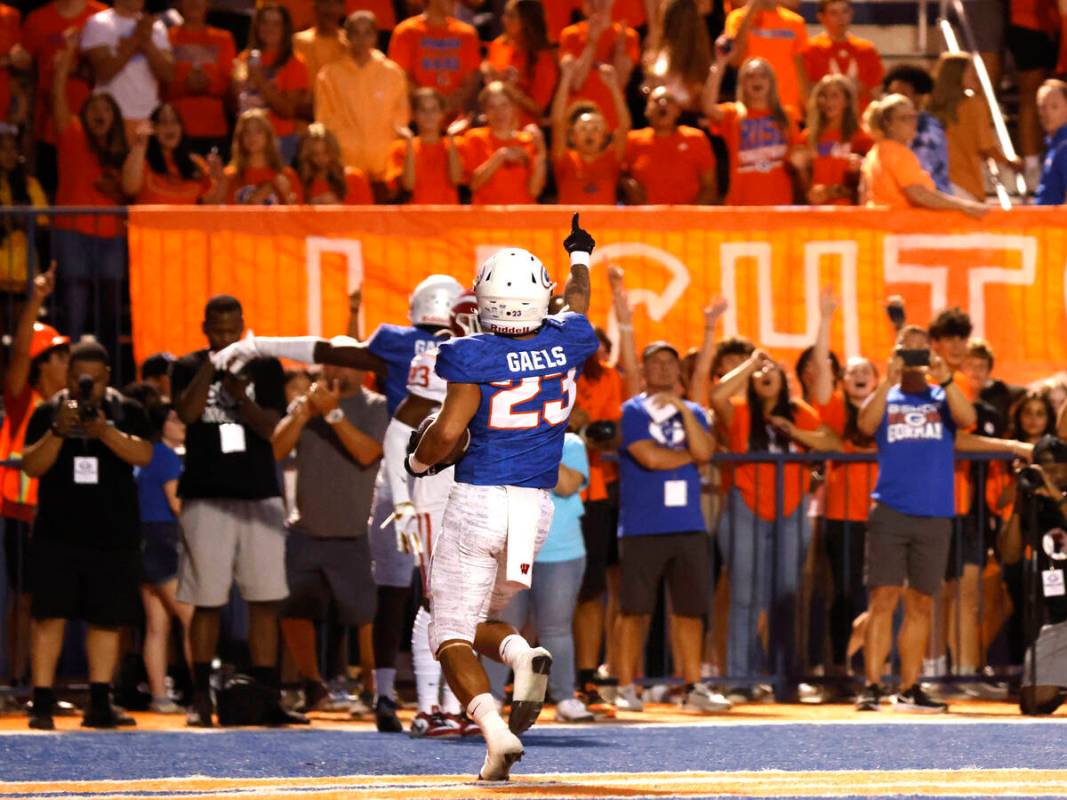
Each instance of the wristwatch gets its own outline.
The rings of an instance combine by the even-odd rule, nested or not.
[[[950,377],[944,381],[938,384],[941,388],[946,389],[954,383],[954,376],[950,375]]]
[[[323,416],[327,423],[331,425],[335,425],[342,421],[345,417],[343,410],[339,407],[333,409]]]

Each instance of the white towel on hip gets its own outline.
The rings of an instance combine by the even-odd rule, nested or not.
[[[507,486],[508,525],[507,544],[507,561],[506,576],[508,581],[519,584],[527,588],[531,587],[532,569],[535,552],[539,520],[541,513],[541,496],[543,489]]]

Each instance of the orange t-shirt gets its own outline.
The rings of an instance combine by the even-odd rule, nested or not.
[[[638,35],[633,29],[619,23],[615,23],[603,32],[595,47],[593,64],[585,81],[577,90],[571,92],[568,103],[572,103],[578,100],[588,100],[595,103],[605,118],[609,130],[615,130],[619,123],[610,91],[604,84],[597,69],[600,64],[613,63],[616,43],[620,36],[625,38],[624,49],[627,58],[636,63],[639,57],[639,44]],[[584,21],[570,26],[561,31],[559,56],[570,55],[576,58],[580,57],[589,39],[588,23]]]
[[[544,9],[548,39],[553,43],[558,43],[562,30],[572,24],[575,13],[580,13],[581,7],[581,0],[543,0],[542,4]]]
[[[18,10],[6,4],[0,4],[0,56],[8,56],[12,48],[19,43],[21,37],[20,28],[21,19]],[[6,119],[8,114],[12,96],[10,85],[10,68],[0,69],[0,119]]]
[[[1054,0],[1010,0],[1010,24],[1031,30],[1043,32],[1054,37],[1060,29],[1060,17],[1058,3]]]
[[[311,89],[307,68],[302,58],[295,51],[281,68],[276,71],[272,70],[272,66],[277,58],[277,53],[262,52],[261,62],[264,69],[270,77],[270,81],[278,91],[286,92]],[[276,135],[281,136],[288,136],[296,133],[298,124],[296,119],[280,117],[268,108],[267,111]],[[247,63],[249,56],[249,50],[240,53],[236,60]]]
[[[558,76],[558,68],[552,51],[544,50],[539,53],[532,69],[528,67],[526,51],[518,45],[507,40],[503,34],[492,41],[489,46],[486,60],[493,69],[501,73],[513,66],[519,76],[517,88],[536,102],[542,112],[535,116],[524,109],[519,109],[519,128],[531,123],[540,124],[544,112],[552,98]]]
[[[836,129],[827,128],[823,130],[816,145],[814,158],[812,162],[812,185],[844,185],[850,162],[850,156],[856,155],[863,156],[873,145],[873,141],[864,131],[857,131],[848,142],[840,141],[840,132]],[[840,197],[829,201],[833,205],[852,205],[848,197]]]
[[[780,101],[784,106],[804,107],[796,57],[803,55],[807,45],[807,34],[804,19],[798,14],[786,8],[779,6],[772,10],[764,10],[757,12],[749,28],[747,47],[745,57],[762,57],[770,63],[777,79]],[[728,15],[725,22],[725,32],[728,37],[735,38],[746,13],[747,8],[737,8]]]
[[[771,464],[734,464],[734,484],[741,494],[747,506],[765,520],[774,520],[776,516],[776,497],[775,466]],[[732,398],[733,416],[727,435],[727,445],[732,453],[749,453],[750,410],[745,398]],[[806,482],[810,467],[803,464],[785,464],[784,469],[783,513],[787,516],[796,510],[807,487]],[[819,429],[820,421],[814,410],[802,400],[794,400],[794,423],[798,429],[812,431]],[[790,444],[790,452],[797,452],[803,449],[794,444]]]
[[[17,397],[4,390],[5,416],[0,433],[0,460],[22,458],[27,426],[34,411],[44,399],[28,383]],[[30,478],[18,467],[0,467],[0,515],[31,523],[37,503],[38,481]]]
[[[144,182],[142,188],[135,198],[136,203],[142,205],[195,205],[210,191],[212,183],[207,164],[200,156],[194,154],[192,158],[200,172],[200,177],[189,179],[182,178],[178,173],[172,161],[167,159],[167,174],[155,173],[146,162],[144,168]]]
[[[443,25],[431,27],[422,14],[405,20],[398,24],[390,40],[388,57],[402,67],[416,87],[432,87],[447,96],[459,89],[468,76],[478,71],[480,64],[480,45],[477,32],[471,25],[449,16]]]
[[[871,495],[877,482],[878,470],[877,464],[857,463],[844,463],[831,461],[827,464],[825,517],[830,520],[846,520],[856,522],[866,522],[871,504]],[[843,437],[847,426],[847,399],[839,392],[835,392],[829,403],[815,407],[821,420],[839,436]],[[844,453],[876,452],[876,446],[861,448],[849,441],[844,442]]]
[[[121,192],[121,177],[119,168],[104,169],[90,145],[87,135],[78,116],[73,116],[64,130],[58,132],[57,143],[59,181],[56,196],[56,206],[87,206],[116,207],[122,204],[123,198],[115,195]],[[120,220],[110,215],[96,216],[58,216],[53,224],[56,229],[75,230],[85,234],[103,237],[113,237],[119,235]]]
[[[793,184],[786,165],[791,143],[797,139],[796,115],[790,107],[785,109],[790,128],[784,131],[768,110],[744,109],[739,103],[727,102],[717,106],[724,115],[722,121],[713,126],[713,132],[719,133],[725,140],[730,160],[730,173],[729,188],[725,204],[739,206],[788,205],[793,203]]]
[[[826,75],[840,74],[852,79],[858,86],[857,106],[860,113],[867,107],[875,91],[880,87],[884,74],[884,67],[876,46],[872,42],[846,33],[844,41],[833,41],[827,32],[823,32],[810,39],[804,55],[806,69],[809,80],[813,85]]]
[[[500,166],[483,186],[472,192],[472,205],[500,204],[533,204],[537,199],[530,194],[528,187],[531,174],[532,162],[536,152],[531,134],[522,131],[516,132],[510,140],[502,140],[495,136],[488,127],[469,130],[459,144],[459,152],[468,181],[475,169],[485,163],[495,151],[505,147],[519,147],[526,151],[529,157],[526,161],[517,163],[506,163]]]
[[[174,79],[166,85],[166,97],[180,113],[187,136],[219,138],[227,136],[228,128],[224,103],[230,88],[230,82],[236,50],[230,31],[212,27],[192,31],[184,26],[174,26],[168,31],[175,63]],[[206,94],[188,94],[186,82],[194,67],[199,67],[210,81]]]
[[[558,204],[563,205],[616,205],[617,187],[622,166],[614,147],[610,146],[592,161],[584,161],[575,150],[569,149],[553,163],[558,193]]]
[[[588,414],[591,421],[610,420],[617,422],[621,421],[622,387],[622,379],[618,372],[606,363],[601,363],[602,374],[595,382],[584,374],[578,379],[577,386],[576,405]],[[618,475],[617,461],[604,459],[600,451],[590,447],[588,451],[589,465],[589,483],[584,500],[595,501],[607,499],[607,485],[617,480]]]
[[[61,16],[56,9],[54,1],[37,9],[28,15],[22,30],[22,44],[33,59],[36,72],[34,127],[36,139],[55,144],[56,138],[52,119],[51,98],[56,54],[65,47],[64,31],[71,28],[81,30],[87,19],[97,13],[107,10],[108,6],[96,0],[89,0],[85,8],[78,14],[70,18]],[[72,114],[78,113],[91,91],[91,86],[82,75],[77,62],[67,82],[67,101]]]
[[[646,204],[694,204],[701,190],[700,177],[715,167],[715,162],[709,141],[699,129],[681,125],[671,135],[657,136],[651,127],[629,132],[627,139],[625,161],[627,172],[644,187]]]
[[[228,188],[225,202],[229,204],[247,204],[251,195],[263,184],[273,182],[278,172],[269,167],[249,168],[239,175],[233,166],[228,166],[224,172],[228,183]],[[302,202],[302,191],[298,176],[292,168],[284,167],[281,172],[289,179],[297,203]],[[273,205],[280,204],[276,193],[268,197],[264,205]]]
[[[347,205],[374,205],[374,199],[369,180],[363,171],[355,168],[345,168],[346,193],[340,204]],[[334,191],[326,179],[320,177],[313,180],[304,192],[304,201],[311,204],[318,198],[330,194]]]
[[[448,154],[446,141],[442,138],[428,145],[419,137],[414,137],[413,144],[415,155],[415,186],[408,203],[413,204],[428,204],[455,205],[459,203],[457,188],[450,179],[448,165]],[[406,155],[406,141],[398,140],[391,147],[385,178],[386,182],[395,190],[403,172]]]
[[[932,190],[936,189],[933,179],[923,168],[915,154],[906,145],[887,139],[882,139],[874,144],[863,161],[862,174],[867,194],[867,206],[882,206],[898,210],[911,208],[912,204],[904,191],[907,186],[920,185]]]

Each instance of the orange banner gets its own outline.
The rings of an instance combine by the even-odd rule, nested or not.
[[[638,344],[661,337],[684,347],[698,346],[703,330],[702,308],[712,296],[725,296],[730,305],[719,335],[745,335],[790,362],[816,336],[819,286],[831,284],[843,301],[833,328],[833,348],[841,355],[865,354],[881,362],[891,349],[892,333],[882,308],[887,294],[901,294],[906,300],[909,320],[924,325],[939,308],[957,305],[971,313],[976,335],[990,340],[996,354],[996,375],[1006,380],[1025,383],[1067,367],[1064,317],[1067,210],[1034,208],[991,212],[978,223],[957,213],[918,211],[688,208],[583,209],[582,224],[595,235],[591,318],[615,334],[604,267],[622,266],[635,311]],[[232,293],[243,301],[248,327],[260,335],[339,334],[347,327],[348,292],[363,287],[362,331],[369,333],[381,322],[406,322],[408,293],[427,274],[449,273],[469,283],[478,263],[502,245],[521,246],[536,252],[560,283],[567,277],[567,257],[560,244],[569,229],[570,210],[547,207],[379,207],[368,209],[133,207],[130,211],[131,290],[135,352],[138,360],[161,349],[181,353],[205,346],[200,327],[204,302],[215,293]]]

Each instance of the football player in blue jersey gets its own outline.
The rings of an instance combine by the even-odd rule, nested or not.
[[[213,360],[217,367],[237,371],[250,360],[268,354],[305,362],[325,363],[384,373],[388,412],[392,415],[407,394],[407,378],[412,359],[423,351],[436,349],[439,339],[436,334],[449,326],[451,308],[464,289],[456,279],[447,275],[432,275],[418,284],[410,296],[409,313],[411,326],[382,324],[364,344],[344,335],[327,340],[316,337],[251,337],[215,354]],[[395,508],[388,480],[380,472],[376,484],[369,535],[377,593],[377,610],[374,622],[375,682],[377,693],[375,713],[378,730],[397,733],[403,729],[396,713],[396,698],[394,686],[396,655],[405,632],[403,628],[414,568],[412,555],[397,548],[396,526],[388,521],[412,514],[410,506]]]
[[[430,566],[431,645],[456,696],[479,725],[488,745],[480,779],[506,781],[512,764],[524,755],[519,735],[535,722],[544,700],[552,657],[543,647],[534,648],[512,627],[495,617],[517,592],[529,586],[534,557],[546,538],[553,512],[549,491],[556,485],[565,431],[576,397],[575,381],[584,362],[600,346],[592,326],[584,315],[589,305],[589,261],[595,242],[579,225],[577,213],[564,246],[570,254],[571,272],[564,293],[567,311],[550,316],[547,309],[554,286],[541,262],[530,252],[510,247],[497,252],[481,266],[474,287],[482,333],[445,342],[439,347],[436,372],[449,383],[444,403],[407,458],[408,469],[419,478],[456,459],[469,435],[469,445],[455,467],[455,486],[451,491]],[[477,654],[508,664],[515,674],[511,713],[506,724],[499,714]]]

